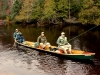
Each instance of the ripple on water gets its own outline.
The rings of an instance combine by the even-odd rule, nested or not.
[[[0,68],[0,73],[4,72],[5,70],[7,74],[8,73],[12,73],[16,75],[23,75],[21,74],[27,75],[31,75],[35,74],[40,75],[87,75],[94,74],[98,73],[96,74],[98,75],[100,71],[98,68],[98,71],[96,70],[98,67],[98,65],[93,65],[87,61],[87,63],[73,60],[68,60],[64,58],[55,56],[50,54],[41,52],[34,50],[30,51],[32,50],[26,51],[10,50],[7,50],[0,52],[0,65],[1,63],[0,67],[4,67],[2,68]],[[95,60],[95,62],[98,62],[98,60]]]

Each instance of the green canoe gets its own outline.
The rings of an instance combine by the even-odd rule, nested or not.
[[[48,50],[39,48],[36,48],[32,45],[34,45],[34,42],[26,41],[25,40],[25,44],[18,43],[17,42],[18,46],[23,46],[31,49],[45,52],[50,53],[57,55],[64,56],[65,58],[78,59],[93,59],[93,58],[95,54],[95,53],[83,51],[81,50],[76,50],[72,49],[72,54],[68,54],[62,53],[62,52],[58,50],[54,51],[50,51],[48,48]],[[51,46],[52,48],[56,48],[56,46]]]

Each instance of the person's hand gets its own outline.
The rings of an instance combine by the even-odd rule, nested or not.
[[[68,44],[69,46],[69,43]]]
[[[59,45],[61,45],[60,43]]]
[[[17,40],[15,38],[15,42],[17,42]]]
[[[47,41],[45,41],[45,43],[46,45]]]
[[[65,45],[69,45],[68,41]]]

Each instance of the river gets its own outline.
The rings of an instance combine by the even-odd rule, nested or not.
[[[92,30],[87,32],[83,34],[78,37],[74,38],[76,36],[86,31],[92,27],[86,27],[79,25],[81,26],[75,25],[69,25],[65,27],[54,26],[47,28],[49,27],[35,27],[31,25],[27,26],[21,25],[23,26],[17,25],[11,25],[7,26],[0,26],[0,75],[100,75],[100,29],[99,31],[100,26],[97,27]],[[95,52],[96,54],[93,60],[81,61],[77,60],[72,60],[65,58],[64,58],[46,53],[40,52],[35,50],[31,50],[25,49],[28,51],[20,51],[16,49],[10,50],[10,47],[12,47],[14,41],[13,40],[13,32],[14,32],[17,27],[22,33],[25,39],[25,40],[32,41],[36,41],[38,36],[40,35],[41,31],[44,31],[48,41],[49,42],[53,45],[56,45],[56,41],[58,37],[59,37],[61,32],[63,31],[65,32],[68,39],[70,44],[71,44],[73,49],[79,49],[87,51]],[[75,39],[72,39],[73,38]]]

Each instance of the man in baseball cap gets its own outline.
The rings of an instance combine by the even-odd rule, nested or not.
[[[65,53],[67,54],[68,52],[67,51],[68,49],[70,54],[71,52],[71,45],[68,43],[67,38],[66,36],[65,38],[65,32],[61,32],[61,36],[59,36],[58,40],[57,38],[57,43],[60,50],[61,48],[64,52]]]
[[[47,40],[44,34],[44,32],[41,32],[41,34],[37,39],[37,44],[43,48],[45,48],[47,45],[49,49],[50,47],[51,49],[50,45],[51,46],[49,42],[47,42]]]

